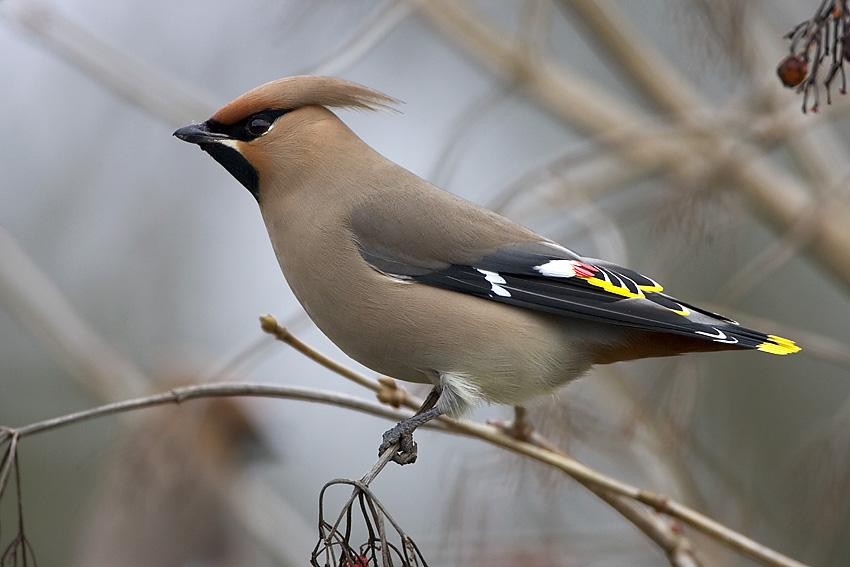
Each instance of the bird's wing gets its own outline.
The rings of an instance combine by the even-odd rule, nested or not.
[[[467,250],[464,261],[435,259],[433,249],[426,259],[415,251],[415,244],[403,251],[385,239],[357,238],[360,254],[373,268],[388,275],[528,309],[650,331],[669,333],[726,344],[731,348],[755,349],[774,354],[790,354],[801,350],[793,341],[746,328],[730,319],[678,300],[663,293],[663,287],[653,279],[612,263],[579,256],[566,248],[548,241],[524,242],[502,246],[481,253],[476,257]],[[453,250],[442,255],[443,259],[457,255]]]

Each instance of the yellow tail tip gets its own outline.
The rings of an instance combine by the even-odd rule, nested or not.
[[[764,342],[757,346],[758,350],[772,354],[779,355],[784,355],[793,354],[798,352],[802,349],[796,345],[794,341],[774,335],[768,335],[769,340]]]

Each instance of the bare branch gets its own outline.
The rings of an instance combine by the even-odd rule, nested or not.
[[[658,512],[677,519],[735,550],[769,565],[788,567],[803,567],[804,564],[771,549],[672,499],[655,493],[637,488],[602,474],[569,457],[508,436],[495,427],[463,419],[456,419],[442,416],[437,420],[446,425],[449,431],[475,438],[557,468],[583,485],[617,496],[624,497],[649,506]],[[306,356],[346,378],[377,392],[382,391],[382,385],[327,357],[294,337],[287,331],[279,327],[272,316],[266,315],[260,318],[263,331],[273,334]],[[409,395],[404,398],[403,405],[416,410],[422,402]]]
[[[178,404],[188,401],[203,398],[236,396],[251,397],[282,398],[334,405],[393,420],[402,419],[405,415],[374,402],[370,402],[340,393],[288,386],[242,383],[215,383],[193,385],[176,388],[163,393],[121,401],[37,422],[21,427],[8,429],[5,437],[14,436],[21,438],[101,417],[167,404]],[[0,441],[4,440],[4,433],[0,430]]]
[[[84,387],[106,399],[139,394],[147,387],[148,380],[138,368],[109,345],[83,320],[55,286],[32,261],[7,231],[0,227],[0,256],[3,260],[0,264],[0,301],[19,322],[41,340],[58,361],[70,370],[73,375]]]
[[[280,341],[287,344],[324,367],[360,385],[377,393],[382,389],[381,385],[375,380],[370,379],[343,365],[325,356],[294,336],[285,328],[280,326],[272,315],[262,315],[260,319],[260,324],[263,331],[272,335]],[[419,406],[405,403],[407,407],[415,409]]]
[[[602,490],[591,484],[581,483],[587,488],[614,509],[657,544],[665,553],[672,566],[698,566],[702,563],[697,559],[691,542],[681,532],[680,526],[661,515],[638,505],[628,498]],[[515,416],[512,422],[507,423],[496,420],[488,421],[488,424],[494,426],[508,436],[532,444],[545,450],[567,457],[566,453],[557,447],[552,442],[536,432],[527,420],[527,410],[522,407],[515,407]]]
[[[56,55],[77,67],[88,76],[128,102],[139,107],[170,126],[178,125],[210,115],[216,108],[212,97],[159,70],[153,66],[107,44],[48,5],[30,0],[23,2],[12,2],[0,7],[0,14],[37,36]]]
[[[434,427],[441,423],[450,431],[478,439],[557,468],[591,489],[645,504],[663,514],[680,520],[736,550],[771,565],[798,567],[802,564],[762,545],[699,513],[669,498],[637,488],[602,474],[569,457],[508,436],[494,427],[469,421],[442,417]],[[177,403],[205,397],[236,396],[274,397],[331,404],[394,420],[400,420],[404,414],[386,408],[381,405],[341,394],[294,387],[258,384],[220,383],[187,386],[159,394],[119,402],[38,422],[14,429],[0,429],[0,442],[21,438],[103,416],[165,404]],[[292,336],[283,329],[275,329],[276,323],[272,317],[265,315],[262,319],[264,329],[323,366],[375,392],[381,391],[384,387],[376,380],[372,380],[328,358]],[[406,396],[403,405],[416,409],[421,402],[410,396]],[[659,543],[667,553],[670,545]]]
[[[152,381],[134,362],[117,351],[85,321],[50,280],[17,244],[12,236],[0,228],[0,291],[0,303],[25,327],[42,340],[47,349],[59,363],[70,369],[72,377],[91,394],[101,400],[117,399],[139,395],[151,389]],[[245,499],[233,498],[228,501],[233,505],[236,516],[268,549],[269,553],[279,558],[286,557],[286,550],[281,547],[280,540],[263,536],[261,523],[251,516],[257,512]],[[223,376],[273,341],[262,340],[250,346],[235,359],[227,363],[215,376]],[[249,484],[253,493],[274,494],[263,479],[255,478]],[[0,428],[0,441],[7,434]]]
[[[665,58],[647,43],[639,38],[636,32],[622,16],[608,6],[589,0],[556,0],[556,4],[563,11],[575,15],[590,32],[591,39],[604,48],[614,63],[637,83],[641,89],[657,102],[662,109],[681,116],[685,116],[701,103],[699,99],[688,83],[679,76],[666,62]]]
[[[326,75],[336,75],[345,71],[366,55],[413,12],[413,3],[399,0],[389,0],[385,5],[380,7],[377,11],[360,29],[322,61],[313,67],[309,74]]]

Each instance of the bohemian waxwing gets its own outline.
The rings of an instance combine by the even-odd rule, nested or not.
[[[416,453],[411,433],[419,425],[443,413],[457,415],[479,402],[520,404],[537,395],[548,393],[576,378],[596,364],[701,351],[753,349],[784,356],[801,350],[793,341],[741,327],[737,322],[668,296],[654,279],[612,263],[585,257],[507,219],[439,189],[377,153],[349,129],[329,108],[379,109],[395,102],[391,97],[351,82],[329,77],[299,76],[271,81],[236,98],[203,123],[186,126],[173,133],[182,140],[199,145],[246,187],[257,201],[283,273],[298,300],[321,331],[349,356],[375,371],[406,381],[433,384],[433,390],[418,414],[385,433],[382,450],[398,442],[397,462],[413,462]]]

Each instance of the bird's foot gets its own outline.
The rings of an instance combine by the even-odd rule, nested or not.
[[[396,445],[396,450],[392,460],[400,465],[404,465],[414,463],[417,458],[417,445],[413,438],[413,429],[409,427],[407,423],[403,421],[384,433],[382,437],[382,443],[379,448],[378,452],[379,456],[392,447]]]

